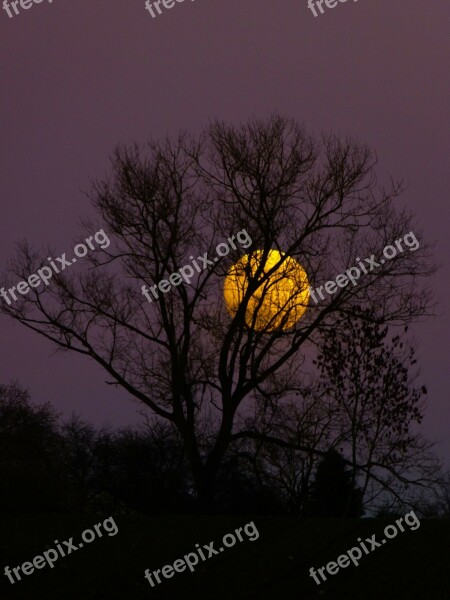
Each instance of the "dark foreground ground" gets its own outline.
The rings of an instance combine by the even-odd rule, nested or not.
[[[291,518],[245,517],[168,517],[154,518],[113,516],[120,532],[114,537],[103,536],[63,559],[59,559],[52,570],[47,566],[12,585],[3,573],[6,565],[12,568],[32,559],[54,545],[53,540],[68,540],[71,536],[78,544],[82,531],[103,519],[97,516],[40,515],[0,516],[0,598],[28,600],[109,600],[113,599],[278,600],[328,598],[334,600],[450,600],[450,521],[426,521],[415,531],[407,530],[361,559],[359,567],[351,565],[318,586],[309,575],[309,567],[320,568],[358,544],[357,537],[364,539],[376,532],[378,541],[383,538],[383,529],[391,520],[303,520]],[[215,541],[214,548],[219,548],[224,535],[253,520],[259,532],[259,539],[251,543],[244,534],[244,541],[199,564],[194,572],[177,573],[153,589],[144,578],[144,569],[156,570],[195,550],[195,543],[202,545]]]

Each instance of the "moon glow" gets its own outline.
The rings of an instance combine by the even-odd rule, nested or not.
[[[292,328],[305,312],[309,301],[309,284],[306,272],[297,260],[277,250],[269,250],[262,273],[267,273],[272,269],[285,257],[284,262],[269,275],[268,279],[257,288],[248,301],[245,319],[247,326],[256,330],[274,331],[278,329],[286,330]],[[263,259],[263,250],[256,250],[250,255],[245,255],[232,265],[225,279],[224,286],[224,298],[227,309],[233,318],[246,294],[250,277],[254,276]]]

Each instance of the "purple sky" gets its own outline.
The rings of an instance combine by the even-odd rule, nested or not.
[[[356,137],[378,151],[380,179],[390,174],[409,185],[398,204],[412,208],[428,240],[437,241],[436,260],[442,267],[435,280],[439,316],[415,328],[423,380],[429,387],[429,406],[424,430],[428,435],[442,439],[441,456],[450,455],[448,390],[450,303],[449,255],[450,251],[448,191],[450,187],[448,108],[450,104],[448,59],[450,52],[450,3],[403,0],[350,0],[314,19],[305,0],[186,0],[154,20],[144,8],[144,0],[55,1],[51,5],[45,1],[11,19],[1,9],[0,20],[2,91],[0,99],[2,161],[1,168],[0,272],[14,249],[14,242],[27,237],[35,246],[51,245],[63,252],[70,251],[75,241],[84,239],[78,220],[93,213],[83,192],[91,180],[107,173],[108,157],[116,144],[176,133],[180,127],[196,132],[214,117],[237,122],[276,111],[304,122],[311,132],[331,131]],[[31,391],[35,401],[49,400],[66,415],[74,410],[97,423],[126,424],[137,420],[136,405],[127,399],[127,395],[104,384],[105,377],[99,367],[75,355],[53,355],[53,346],[1,316],[0,383],[16,378]]]

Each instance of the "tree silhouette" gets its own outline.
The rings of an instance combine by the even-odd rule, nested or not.
[[[332,331],[327,332],[320,344],[320,352],[316,362],[321,374],[320,387],[324,400],[332,410],[332,420],[328,429],[328,442],[350,456],[352,485],[360,482],[365,500],[369,503],[387,490],[399,501],[406,485],[411,483],[417,486],[428,487],[434,482],[438,472],[439,463],[430,451],[433,445],[422,437],[415,427],[422,422],[424,406],[422,398],[427,392],[425,385],[414,385],[417,377],[415,350],[405,337],[408,327],[401,332],[390,336],[388,327],[381,324],[374,319],[372,310],[361,311],[360,318],[347,319]],[[359,465],[366,465],[363,471]]]
[[[362,495],[361,490],[355,488],[352,479],[352,473],[347,468],[347,463],[339,453],[335,450],[329,450],[319,464],[312,490],[307,511],[311,516],[330,517],[359,517],[363,514],[362,505]]]
[[[215,121],[197,140],[184,134],[174,141],[150,141],[147,149],[119,147],[113,156],[111,177],[94,185],[90,196],[106,231],[113,239],[111,246],[87,255],[82,264],[55,275],[49,288],[35,288],[13,305],[2,304],[3,312],[63,348],[87,356],[102,366],[112,384],[120,386],[180,432],[200,503],[206,507],[212,503],[217,474],[231,444],[248,439],[287,444],[271,435],[271,424],[280,408],[304,386],[302,375],[303,352],[321,331],[332,330],[343,315],[357,314],[360,306],[373,306],[378,321],[406,321],[429,312],[431,296],[419,280],[432,272],[425,242],[415,253],[399,253],[382,268],[366,274],[356,287],[348,285],[317,306],[312,304],[293,328],[283,328],[297,304],[304,302],[304,290],[299,290],[280,311],[259,330],[246,322],[247,310],[256,291],[260,302],[253,310],[255,324],[276,273],[290,255],[301,263],[313,287],[356,265],[357,257],[380,255],[383,247],[413,229],[410,215],[393,209],[393,199],[401,192],[399,184],[386,191],[376,185],[373,154],[355,141],[328,136],[317,142],[294,122],[276,115],[264,120],[255,119],[238,128]],[[248,282],[237,312],[230,318],[222,300],[223,280],[231,266],[245,253],[258,257],[258,268],[246,274]],[[189,285],[178,285],[149,303],[141,295],[141,285],[153,286],[206,252],[212,263],[198,273]],[[40,254],[23,243],[9,273],[9,281],[24,279],[41,267],[52,249]],[[245,229],[253,243],[245,249],[227,240]],[[282,252],[278,264],[265,271],[265,262],[272,248]],[[229,252],[214,261],[216,244],[227,241]],[[85,223],[91,233],[99,225]]]
[[[31,403],[28,392],[15,383],[8,385],[0,385],[0,511],[12,512],[16,511],[37,512],[44,510],[59,510],[64,502],[63,492],[65,481],[62,459],[62,447],[61,438],[57,429],[57,416],[53,408],[48,404],[38,406]]]

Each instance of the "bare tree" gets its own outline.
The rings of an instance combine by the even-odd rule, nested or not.
[[[372,317],[372,311],[367,311],[356,319],[346,319],[339,328],[329,332],[322,338],[317,364],[321,374],[320,387],[333,406],[334,418],[329,427],[331,447],[338,448],[349,457],[352,468],[352,486],[360,485],[367,504],[389,491],[399,501],[404,489],[413,485],[426,488],[435,480],[439,465],[432,452],[433,443],[426,441],[417,430],[422,421],[425,407],[422,397],[427,393],[426,387],[415,383],[419,374],[416,366],[415,348],[405,337],[408,327],[394,335],[389,335],[388,327],[380,325]]]
[[[372,311],[360,311],[360,317],[347,318],[334,328],[320,334],[318,341],[318,357],[313,362],[318,369],[317,380],[299,393],[300,397],[276,410],[271,419],[267,420],[268,409],[257,422],[260,429],[259,440],[252,446],[248,444],[240,450],[244,456],[257,457],[253,461],[263,480],[267,480],[281,491],[290,510],[302,512],[311,490],[311,477],[317,469],[319,454],[333,450],[342,453],[351,477],[349,482],[351,489],[360,488],[366,509],[372,510],[382,503],[387,507],[393,505],[397,511],[402,504],[436,510],[437,503],[445,504],[445,487],[440,464],[433,451],[434,443],[425,439],[420,433],[419,426],[423,419],[425,404],[422,398],[427,393],[426,386],[415,384],[420,371],[416,367],[415,348],[405,336],[408,327],[395,335],[373,319]],[[440,501],[432,501],[433,492]],[[297,449],[307,447],[308,451]]]
[[[112,177],[93,186],[91,196],[105,229],[115,237],[111,246],[86,258],[91,268],[85,272],[72,270],[56,275],[48,289],[35,288],[19,302],[1,307],[6,314],[54,342],[58,347],[88,356],[102,366],[113,383],[120,385],[162,419],[166,419],[178,430],[184,442],[199,498],[206,506],[211,500],[217,473],[230,444],[238,440],[265,437],[263,426],[304,384],[300,368],[318,333],[333,329],[345,315],[356,315],[359,307],[374,307],[374,318],[381,322],[405,322],[430,311],[431,297],[420,278],[430,274],[429,249],[423,240],[415,253],[399,253],[381,268],[368,272],[356,287],[348,285],[317,306],[311,304],[294,327],[286,327],[292,314],[304,301],[304,289],[298,289],[262,327],[255,327],[272,284],[289,256],[299,260],[314,287],[355,265],[359,257],[380,256],[382,248],[413,229],[412,219],[405,211],[395,211],[392,204],[402,187],[394,183],[388,191],[378,187],[374,173],[375,159],[369,149],[349,139],[341,140],[331,135],[315,142],[298,124],[276,115],[235,128],[215,121],[198,140],[184,134],[174,141],[151,141],[146,149],[121,147],[114,153]],[[231,265],[241,258],[243,251],[231,237],[244,228],[252,238],[249,257],[258,257],[256,270],[248,270],[238,309],[231,318],[221,298],[223,281]],[[206,266],[189,285],[178,285],[149,304],[140,293],[142,284],[150,287],[191,262],[193,252],[209,258]],[[11,268],[12,275],[24,279],[39,268],[48,254],[39,255],[23,243]],[[265,267],[271,249],[281,251],[279,262],[269,269]],[[228,242],[229,253],[214,260],[216,243]],[[250,428],[244,421],[252,415]],[[92,232],[95,224],[86,224]]]

